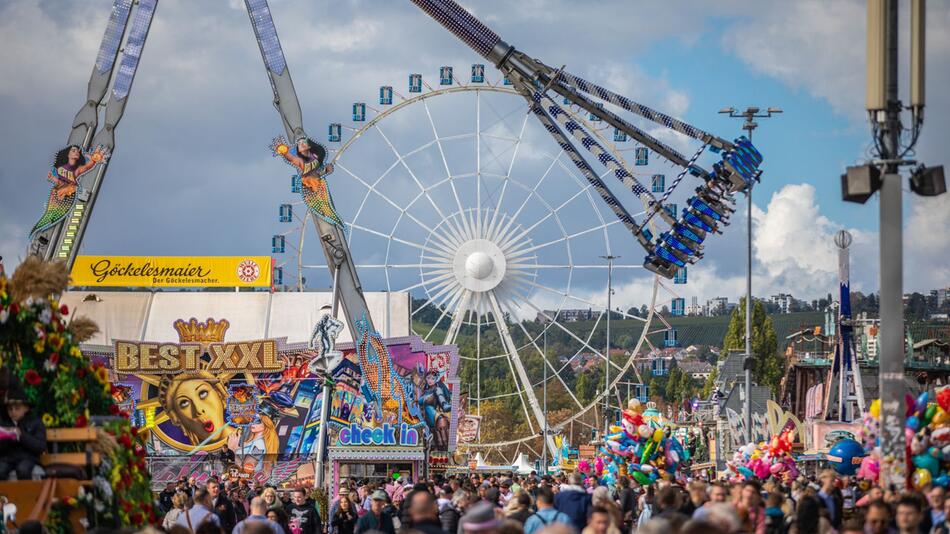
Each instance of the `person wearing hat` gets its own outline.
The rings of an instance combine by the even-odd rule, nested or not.
[[[461,533],[466,534],[497,534],[501,522],[496,515],[495,511],[496,507],[491,503],[484,501],[480,501],[472,506],[460,520]]]
[[[392,517],[388,511],[384,510],[389,500],[387,493],[382,490],[375,490],[371,496],[371,507],[370,511],[359,518],[356,525],[355,534],[363,534],[370,531],[379,531],[385,534],[395,534],[395,529]]]
[[[0,415],[0,480],[7,480],[12,472],[16,472],[18,480],[31,480],[34,467],[38,465],[40,457],[46,450],[46,428],[40,417],[31,412],[25,393],[18,384],[12,384],[5,397],[5,410]]]

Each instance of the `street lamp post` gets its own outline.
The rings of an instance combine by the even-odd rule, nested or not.
[[[542,364],[544,377],[542,382],[543,402],[543,416],[542,457],[542,464],[541,466],[542,476],[547,474],[547,467],[548,463],[547,456],[547,442],[548,430],[547,407],[547,329],[548,325],[545,325],[543,332],[543,360]]]
[[[610,425],[610,411],[609,407],[610,397],[610,366],[611,362],[610,357],[610,329],[612,302],[612,269],[613,261],[621,257],[608,254],[600,258],[607,260],[608,264],[607,310],[606,325],[605,391],[604,394],[604,428],[605,436]]]
[[[751,409],[751,375],[752,357],[751,340],[752,294],[752,204],[751,194],[753,184],[750,184],[747,190],[747,234],[748,238],[747,249],[747,263],[745,321],[745,352],[743,365],[744,371],[744,387],[745,393],[744,416],[747,443],[753,441]],[[727,114],[732,118],[741,118],[745,120],[741,128],[746,131],[748,139],[752,141],[752,134],[759,124],[753,119],[760,118],[770,118],[773,114],[782,113],[781,108],[769,107],[763,114],[758,107],[749,107],[744,111],[739,111],[731,107],[721,109],[718,113]]]

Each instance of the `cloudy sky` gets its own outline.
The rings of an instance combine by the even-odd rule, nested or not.
[[[754,140],[765,156],[765,173],[754,197],[756,294],[787,292],[810,299],[834,290],[836,260],[830,236],[843,227],[853,232],[852,286],[866,292],[877,288],[877,199],[862,206],[841,202],[838,177],[846,166],[868,158],[869,135],[864,113],[865,4],[859,0],[731,2],[577,2],[566,0],[467,0],[464,4],[510,43],[556,67],[565,64],[572,71],[726,138],[737,135],[739,123],[716,114],[722,106],[780,106],[786,113],[762,122]],[[277,223],[277,205],[294,201],[287,188],[290,171],[268,155],[267,144],[282,129],[242,1],[161,0],[126,113],[117,130],[117,148],[82,249],[88,254],[219,255],[270,254],[270,235],[288,231]],[[0,252],[9,266],[24,254],[27,234],[42,211],[49,185],[44,178],[53,152],[60,148],[81,101],[112,1],[106,0],[7,0],[0,3],[0,70],[0,192]],[[452,65],[463,74],[479,57],[407,1],[271,0],[271,7],[311,135],[324,141],[328,122],[348,122],[352,102],[373,102],[380,84],[402,90],[409,72],[420,72],[434,85],[440,65]],[[950,285],[950,195],[927,200],[911,196],[905,185],[905,290],[923,290]],[[930,164],[943,163],[950,138],[950,93],[937,89],[950,86],[950,32],[950,4],[934,2],[929,5],[927,121],[916,157]],[[684,297],[738,296],[744,289],[744,224],[735,224],[709,243],[705,260],[690,270],[690,284],[674,288]],[[356,177],[338,170],[333,187],[341,213],[350,221],[357,215]],[[378,176],[393,160],[385,146],[366,142],[349,160]],[[639,304],[647,298],[649,280],[641,271],[619,275],[619,303]],[[604,271],[589,270],[572,279],[573,291],[594,303],[601,301]],[[408,115],[385,127],[394,139],[406,141],[429,127],[423,116]],[[525,174],[544,162],[545,140],[525,134]],[[467,112],[452,104],[437,109],[439,127],[468,121]],[[523,105],[515,99],[495,105],[496,116],[523,118]],[[616,240],[610,249],[636,265],[643,252]],[[353,254],[374,259],[379,253],[367,239]],[[571,191],[566,178],[550,186],[554,197]],[[658,134],[688,150],[686,141],[657,130]],[[326,281],[315,273],[309,285],[319,288]],[[901,31],[906,42],[907,14],[903,13]],[[735,217],[743,218],[744,198]],[[576,249],[595,256],[597,249]]]

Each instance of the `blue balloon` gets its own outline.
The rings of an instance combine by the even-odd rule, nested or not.
[[[939,472],[940,465],[937,459],[929,454],[925,453],[914,456],[913,461],[914,466],[930,471],[931,475],[935,477]]]
[[[938,486],[947,487],[950,482],[950,475],[945,473],[934,479],[933,478],[933,483]]]
[[[843,439],[834,444],[827,454],[827,458],[830,465],[834,468],[836,472],[842,475],[853,475],[857,470],[865,453],[864,449],[861,444],[852,439]]]
[[[919,429],[919,420],[916,416],[912,416],[907,417],[905,427],[909,428],[915,432]]]
[[[929,397],[928,391],[924,391],[917,397],[915,405],[915,412],[922,414],[926,410]]]

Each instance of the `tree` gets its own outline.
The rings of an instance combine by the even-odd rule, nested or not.
[[[776,396],[780,381],[784,372],[784,362],[777,350],[777,339],[772,318],[767,315],[765,308],[761,302],[754,302],[751,321],[752,333],[751,346],[754,365],[752,370],[753,378],[757,384],[769,387]],[[730,321],[723,343],[723,350],[745,350],[745,299],[743,298],[733,312]]]
[[[701,399],[708,399],[711,395],[715,388],[715,382],[718,376],[718,367],[714,367],[712,371],[706,380],[703,386],[701,393]]]

